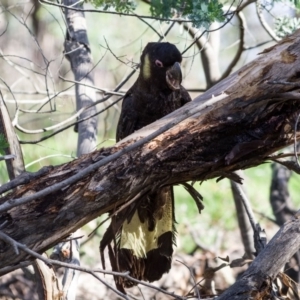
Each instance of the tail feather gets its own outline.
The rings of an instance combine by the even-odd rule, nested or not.
[[[134,214],[127,218],[132,208],[128,212],[124,211],[116,217],[113,217],[111,223],[103,237],[100,245],[101,261],[105,268],[103,250],[109,245],[109,256],[113,270],[121,272],[129,271],[130,275],[137,279],[151,282],[160,279],[162,275],[170,270],[173,251],[173,246],[175,243],[176,235],[174,211],[174,199],[172,187],[164,187],[157,192],[146,196],[138,201]],[[119,290],[123,290],[136,284],[132,281],[121,277],[117,278],[115,276],[116,285]],[[115,244],[113,250],[110,244],[115,239]]]

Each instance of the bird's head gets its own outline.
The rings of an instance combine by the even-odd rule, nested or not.
[[[175,45],[166,42],[164,43],[148,43],[144,49],[141,56],[141,75],[144,81],[154,82],[157,87],[163,88],[167,88],[171,90],[179,90],[182,80],[182,75],[180,65],[182,58],[181,54]]]

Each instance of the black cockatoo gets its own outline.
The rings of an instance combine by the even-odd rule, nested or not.
[[[170,270],[175,236],[174,198],[172,186],[166,186],[141,197],[129,207],[125,208],[115,216],[112,217],[111,223],[104,235],[100,245],[101,258],[104,265],[104,248],[108,247],[111,264],[114,271],[129,271],[131,276],[137,279],[151,282],[160,279],[163,274]],[[182,76],[180,65],[182,58],[181,54],[174,44],[167,43],[148,43],[141,56],[140,74],[133,86],[129,89],[124,98],[116,136],[117,142],[135,131],[157,120],[179,108],[191,100],[187,91],[181,86]],[[135,282],[119,277],[115,277],[117,288],[124,292],[124,287],[132,287]]]

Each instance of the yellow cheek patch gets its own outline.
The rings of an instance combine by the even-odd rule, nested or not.
[[[148,252],[159,247],[158,242],[158,237],[167,232],[172,232],[173,228],[172,224],[173,222],[172,201],[167,201],[163,210],[163,214],[161,219],[156,221],[156,225],[153,231],[149,231],[147,222],[141,224],[141,222],[136,211],[129,224],[126,220],[123,225],[120,244],[120,248],[132,249],[134,255],[139,258],[146,258]]]
[[[146,80],[150,78],[151,76],[150,61],[149,56],[147,53],[144,58],[144,60],[142,70],[142,74],[144,79]]]

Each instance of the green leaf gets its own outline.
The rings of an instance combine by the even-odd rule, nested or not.
[[[300,19],[295,17],[293,18],[285,16],[274,19],[276,20],[275,21],[275,31],[277,36],[282,38],[286,36],[287,35],[291,34],[300,27]]]
[[[221,22],[225,20],[223,10],[223,5],[217,0],[185,0],[187,1],[179,0],[150,0],[150,12],[153,17],[167,18],[171,18],[174,16],[179,15],[192,21],[193,26],[198,27],[203,26],[208,28],[211,23],[215,21]],[[132,0],[89,0],[94,6],[99,7],[105,10],[111,9],[115,9],[117,12],[128,13],[136,8],[136,3]],[[300,1],[300,0],[293,0],[296,1]]]

